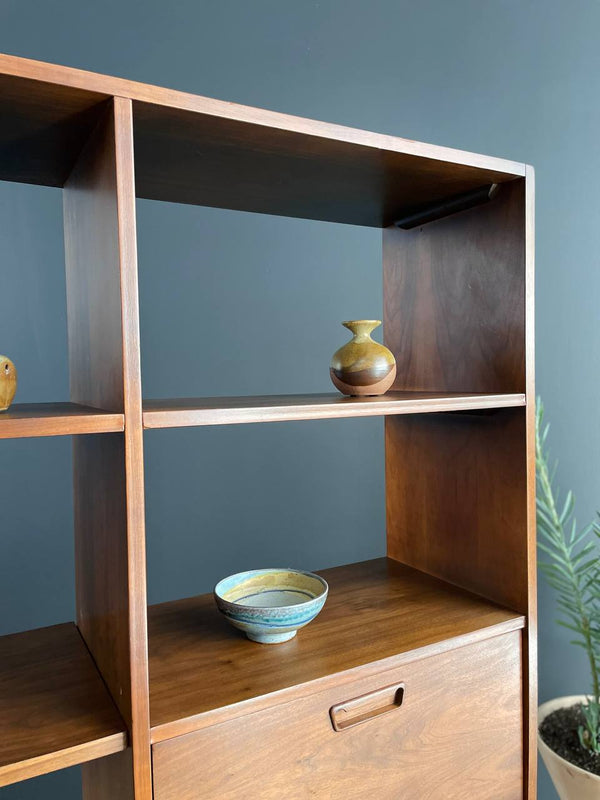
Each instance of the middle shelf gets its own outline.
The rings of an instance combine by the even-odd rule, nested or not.
[[[525,394],[399,392],[389,392],[385,395],[370,397],[346,397],[337,393],[320,394],[220,397],[149,400],[144,401],[143,422],[146,429],[267,422],[376,416],[493,409],[525,406]]]
[[[109,412],[79,404],[68,402],[50,403],[14,404],[7,411],[0,413],[0,439],[51,436],[122,432],[124,428],[124,417],[123,413]]]
[[[150,712],[153,742],[161,741],[243,714],[326,687],[328,681],[346,671],[350,680],[352,670],[366,665],[376,673],[412,660],[524,627],[524,616],[385,557],[322,571],[331,591],[322,613],[291,641],[278,645],[261,645],[250,642],[218,613],[211,594],[149,607]]]

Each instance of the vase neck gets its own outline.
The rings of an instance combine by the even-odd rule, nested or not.
[[[357,341],[366,341],[371,340],[370,333],[382,323],[378,320],[354,320],[352,321],[346,321],[342,323],[345,327],[351,331]]]

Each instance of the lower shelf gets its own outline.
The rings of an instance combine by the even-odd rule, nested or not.
[[[211,594],[149,607],[150,710],[153,742],[157,742],[328,687],[328,682],[340,682],[340,672],[350,680],[358,667],[362,677],[415,660],[524,627],[524,616],[389,559],[384,558],[322,571],[330,587],[329,599],[319,617],[286,644],[261,645],[250,642],[219,615]]]
[[[128,744],[125,727],[98,673],[86,647],[75,625],[69,623],[0,637],[0,787],[124,750]]]

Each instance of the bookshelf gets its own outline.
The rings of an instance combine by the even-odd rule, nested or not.
[[[0,179],[63,188],[70,403],[17,405],[0,417],[0,438],[72,434],[77,603],[76,622],[0,638],[0,700],[10,711],[0,717],[0,781],[5,785],[81,762],[85,800],[226,800],[230,797],[332,797],[476,797],[492,800],[535,799],[535,529],[533,308],[534,170],[523,164],[304,119],[0,54]],[[399,365],[394,390],[381,398],[350,399],[333,394],[145,400],[142,396],[135,197],[382,228],[384,336]],[[292,421],[367,416],[385,417],[387,558],[328,570],[331,594],[322,615],[295,640],[274,648],[251,648],[220,619],[209,595],[147,607],[143,459],[144,429]],[[365,708],[358,719],[336,731],[330,714],[351,701]],[[387,695],[401,685],[405,693],[401,705]]]

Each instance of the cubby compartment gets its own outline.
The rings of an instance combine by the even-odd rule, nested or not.
[[[63,221],[63,194],[61,189],[0,181],[0,248],[3,255],[3,304],[10,306],[11,313],[0,318],[0,352],[14,362],[18,375],[18,385],[14,403],[7,412],[0,413],[0,439],[123,430],[123,415],[107,413],[87,405],[69,402],[69,360],[67,340],[67,299]]]
[[[74,778],[42,780],[41,776],[124,752],[129,733],[90,649],[91,638],[84,639],[79,625],[86,626],[82,599],[86,582],[81,569],[81,558],[87,559],[86,544],[97,547],[95,565],[101,552],[99,530],[109,527],[105,516],[97,527],[87,523],[92,502],[110,509],[118,493],[105,492],[99,480],[88,495],[82,488],[82,453],[94,451],[94,439],[105,437],[107,451],[118,454],[111,466],[111,475],[124,475],[124,403],[118,399],[106,403],[97,389],[119,375],[108,358],[103,358],[104,379],[99,376],[88,395],[83,384],[95,357],[108,355],[104,343],[115,338],[98,336],[96,310],[105,315],[107,307],[90,294],[94,278],[106,289],[111,283],[118,301],[115,331],[120,350],[121,332],[119,277],[101,266],[90,281],[83,275],[95,252],[78,250],[72,232],[81,229],[83,202],[70,178],[98,123],[109,113],[109,97],[74,89],[65,93],[41,81],[3,74],[0,78],[0,107],[3,123],[0,133],[0,245],[3,255],[3,302],[11,311],[0,319],[0,351],[14,361],[18,374],[17,394],[8,411],[0,412],[0,440],[0,454],[2,529],[0,655],[0,782],[2,798],[44,796],[44,785],[68,785]],[[87,463],[88,475],[99,460],[92,456]]]
[[[378,419],[299,422],[265,426],[238,426],[145,433],[147,541],[150,565],[148,623],[151,737],[155,744],[259,711],[277,718],[279,705],[349,681],[351,675],[382,673],[379,683],[395,665],[524,628],[526,600],[518,594],[522,583],[521,566],[507,561],[523,539],[519,519],[507,517],[526,502],[525,461],[520,465],[512,459],[524,430],[524,408],[476,413],[397,415],[384,421],[387,456],[387,545],[383,464],[384,423]],[[294,639],[283,645],[258,645],[248,641],[218,613],[211,590],[216,582],[230,573],[267,566],[288,566],[319,571],[331,587],[323,612]],[[462,555],[452,574],[447,558],[448,547]],[[168,598],[167,585],[178,585],[184,599]],[[484,522],[489,508],[499,509],[494,521]],[[478,574],[487,575],[487,586],[477,583]],[[211,735],[207,730],[202,746],[210,746]],[[481,573],[465,568],[476,562]],[[155,752],[177,753],[167,746]],[[191,771],[190,787],[198,777]],[[294,451],[292,460],[281,455]]]
[[[376,229],[228,210],[138,200],[137,213],[143,389],[145,398],[252,396],[334,392],[329,375],[329,363],[334,351],[350,338],[341,323],[344,319],[382,318],[381,234]],[[381,327],[373,335],[381,339]]]
[[[144,427],[153,428],[378,415],[515,406],[524,405],[525,355],[524,351],[525,299],[523,181],[504,184],[488,203],[410,230],[387,228],[383,235],[383,273],[381,232],[377,228],[186,205],[137,200],[140,281]],[[383,337],[397,359],[398,375],[392,392],[378,398],[347,398],[334,391],[329,378],[330,355],[349,338],[339,322],[358,316],[384,319],[374,338]],[[292,245],[301,239],[302,252]]]
[[[74,548],[73,531],[72,444],[69,437],[0,441],[0,507],[2,511],[2,556],[0,562],[0,606],[3,610],[0,626],[0,635],[56,624],[74,618],[75,610]],[[40,602],[40,596],[49,598],[47,602]]]
[[[72,462],[70,436],[50,439],[29,439],[0,442],[0,506],[2,510],[2,554],[0,576],[0,606],[3,610],[0,633],[0,787],[120,751],[127,745],[125,728],[85,644],[74,623],[63,621],[75,618]]]
[[[133,102],[133,119],[139,252],[144,403],[144,428],[156,428],[510,407],[525,403],[525,179],[453,166],[453,173],[440,161],[421,171],[417,158],[391,150],[380,160],[361,136],[331,140],[254,123],[240,108],[240,119],[214,119],[186,108],[174,109]],[[332,354],[347,338],[338,323],[352,317],[382,318],[384,326],[379,332],[396,357],[399,371],[392,391],[382,398],[344,398],[332,390],[327,369]],[[190,230],[198,245],[190,247]]]
[[[212,591],[218,580],[237,571],[276,566],[313,570],[385,555],[384,431],[381,419],[281,423],[267,426],[234,426],[185,430],[147,431],[145,437],[146,524],[148,557],[148,599],[153,604]],[[174,596],[168,588],[176,584],[179,593]]]

